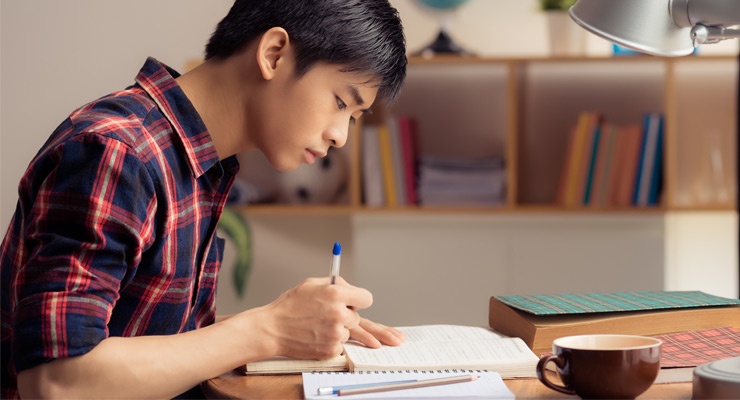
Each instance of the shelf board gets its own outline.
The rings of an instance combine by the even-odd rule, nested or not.
[[[589,62],[623,62],[627,63],[636,62],[648,62],[671,63],[694,60],[737,60],[738,55],[698,55],[670,58],[647,55],[621,56],[574,56],[552,57],[547,56],[515,57],[473,56],[463,56],[441,55],[428,58],[417,56],[409,56],[408,59],[410,65],[458,64],[515,63],[547,63],[570,62],[578,63]]]
[[[237,206],[233,207],[248,215],[269,216],[284,216],[288,215],[299,216],[349,215],[360,214],[422,214],[435,215],[458,214],[563,214],[590,215],[617,214],[663,214],[667,212],[696,212],[715,211],[719,212],[734,211],[735,207],[729,204],[712,206],[678,207],[653,206],[649,207],[565,207],[557,205],[538,204],[509,206],[463,206],[433,207],[415,206],[381,207],[375,208],[371,207],[344,205],[302,205],[280,204],[259,204],[257,205]]]
[[[256,204],[250,205],[231,206],[247,215],[272,216],[299,215],[299,216],[308,215],[349,215],[357,210],[357,208],[347,205],[326,204],[316,205],[273,204]]]

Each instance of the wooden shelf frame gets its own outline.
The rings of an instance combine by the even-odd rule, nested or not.
[[[678,58],[661,58],[643,55],[611,57],[548,57],[516,58],[481,57],[440,57],[429,59],[413,57],[409,59],[409,76],[419,67],[446,68],[490,68],[504,71],[503,93],[495,93],[505,105],[502,139],[504,146],[502,155],[506,161],[507,192],[505,205],[488,207],[431,207],[409,206],[370,208],[362,205],[361,141],[359,137],[362,128],[359,122],[353,129],[345,151],[349,159],[349,175],[347,203],[324,205],[288,205],[284,204],[250,205],[244,208],[248,213],[265,215],[293,213],[351,215],[357,213],[450,213],[535,213],[542,212],[585,213],[664,213],[670,211],[721,211],[734,210],[737,194],[735,168],[727,172],[733,174],[725,191],[731,194],[725,201],[687,204],[674,198],[681,191],[682,163],[688,162],[680,155],[682,137],[687,134],[681,130],[681,123],[687,117],[681,114],[687,100],[683,86],[686,79],[683,65],[695,62],[698,66],[711,65],[737,78],[737,56],[693,56]],[[532,201],[529,197],[536,197],[527,192],[527,174],[532,175],[531,153],[526,141],[537,115],[529,115],[539,105],[533,105],[531,97],[537,95],[537,82],[533,82],[533,75],[548,69],[566,69],[570,66],[596,73],[603,68],[633,71],[653,69],[652,75],[661,75],[658,80],[650,78],[660,92],[647,94],[660,100],[653,100],[665,117],[663,200],[659,206],[646,208],[628,207],[615,207],[595,208],[587,206],[567,208],[544,201]],[[734,154],[737,117],[732,114],[724,124],[731,124],[735,130],[720,134],[731,135],[732,151],[725,151],[733,164],[738,156]],[[727,89],[736,100],[737,82],[728,82]],[[585,110],[577,107],[571,110],[573,115]],[[645,94],[635,93],[638,97]],[[611,100],[619,102],[625,99]],[[391,108],[391,113],[398,110]]]

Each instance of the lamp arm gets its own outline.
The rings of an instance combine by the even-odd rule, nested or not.
[[[709,44],[716,43],[722,40],[733,38],[740,38],[740,30],[716,26],[708,26],[701,24],[696,24],[691,30],[691,38],[695,47],[702,44]]]
[[[673,21],[679,27],[683,28],[690,27],[700,24],[707,26],[731,26],[740,24],[740,1],[734,0],[670,0],[669,10]]]

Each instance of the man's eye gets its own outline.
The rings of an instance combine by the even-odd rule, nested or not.
[[[336,97],[337,105],[340,110],[342,110],[346,109],[347,105],[338,97]]]

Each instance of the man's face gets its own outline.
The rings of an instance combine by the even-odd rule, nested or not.
[[[367,111],[376,98],[377,88],[364,76],[340,71],[341,66],[319,63],[312,67],[301,77],[297,78],[292,68],[282,68],[282,72],[269,82],[266,99],[258,108],[260,115],[249,119],[257,122],[258,126],[250,126],[256,133],[254,141],[274,167],[281,171],[290,171],[305,163],[313,163],[318,158],[325,156],[330,147],[342,147],[346,142],[349,128],[352,123]]]

